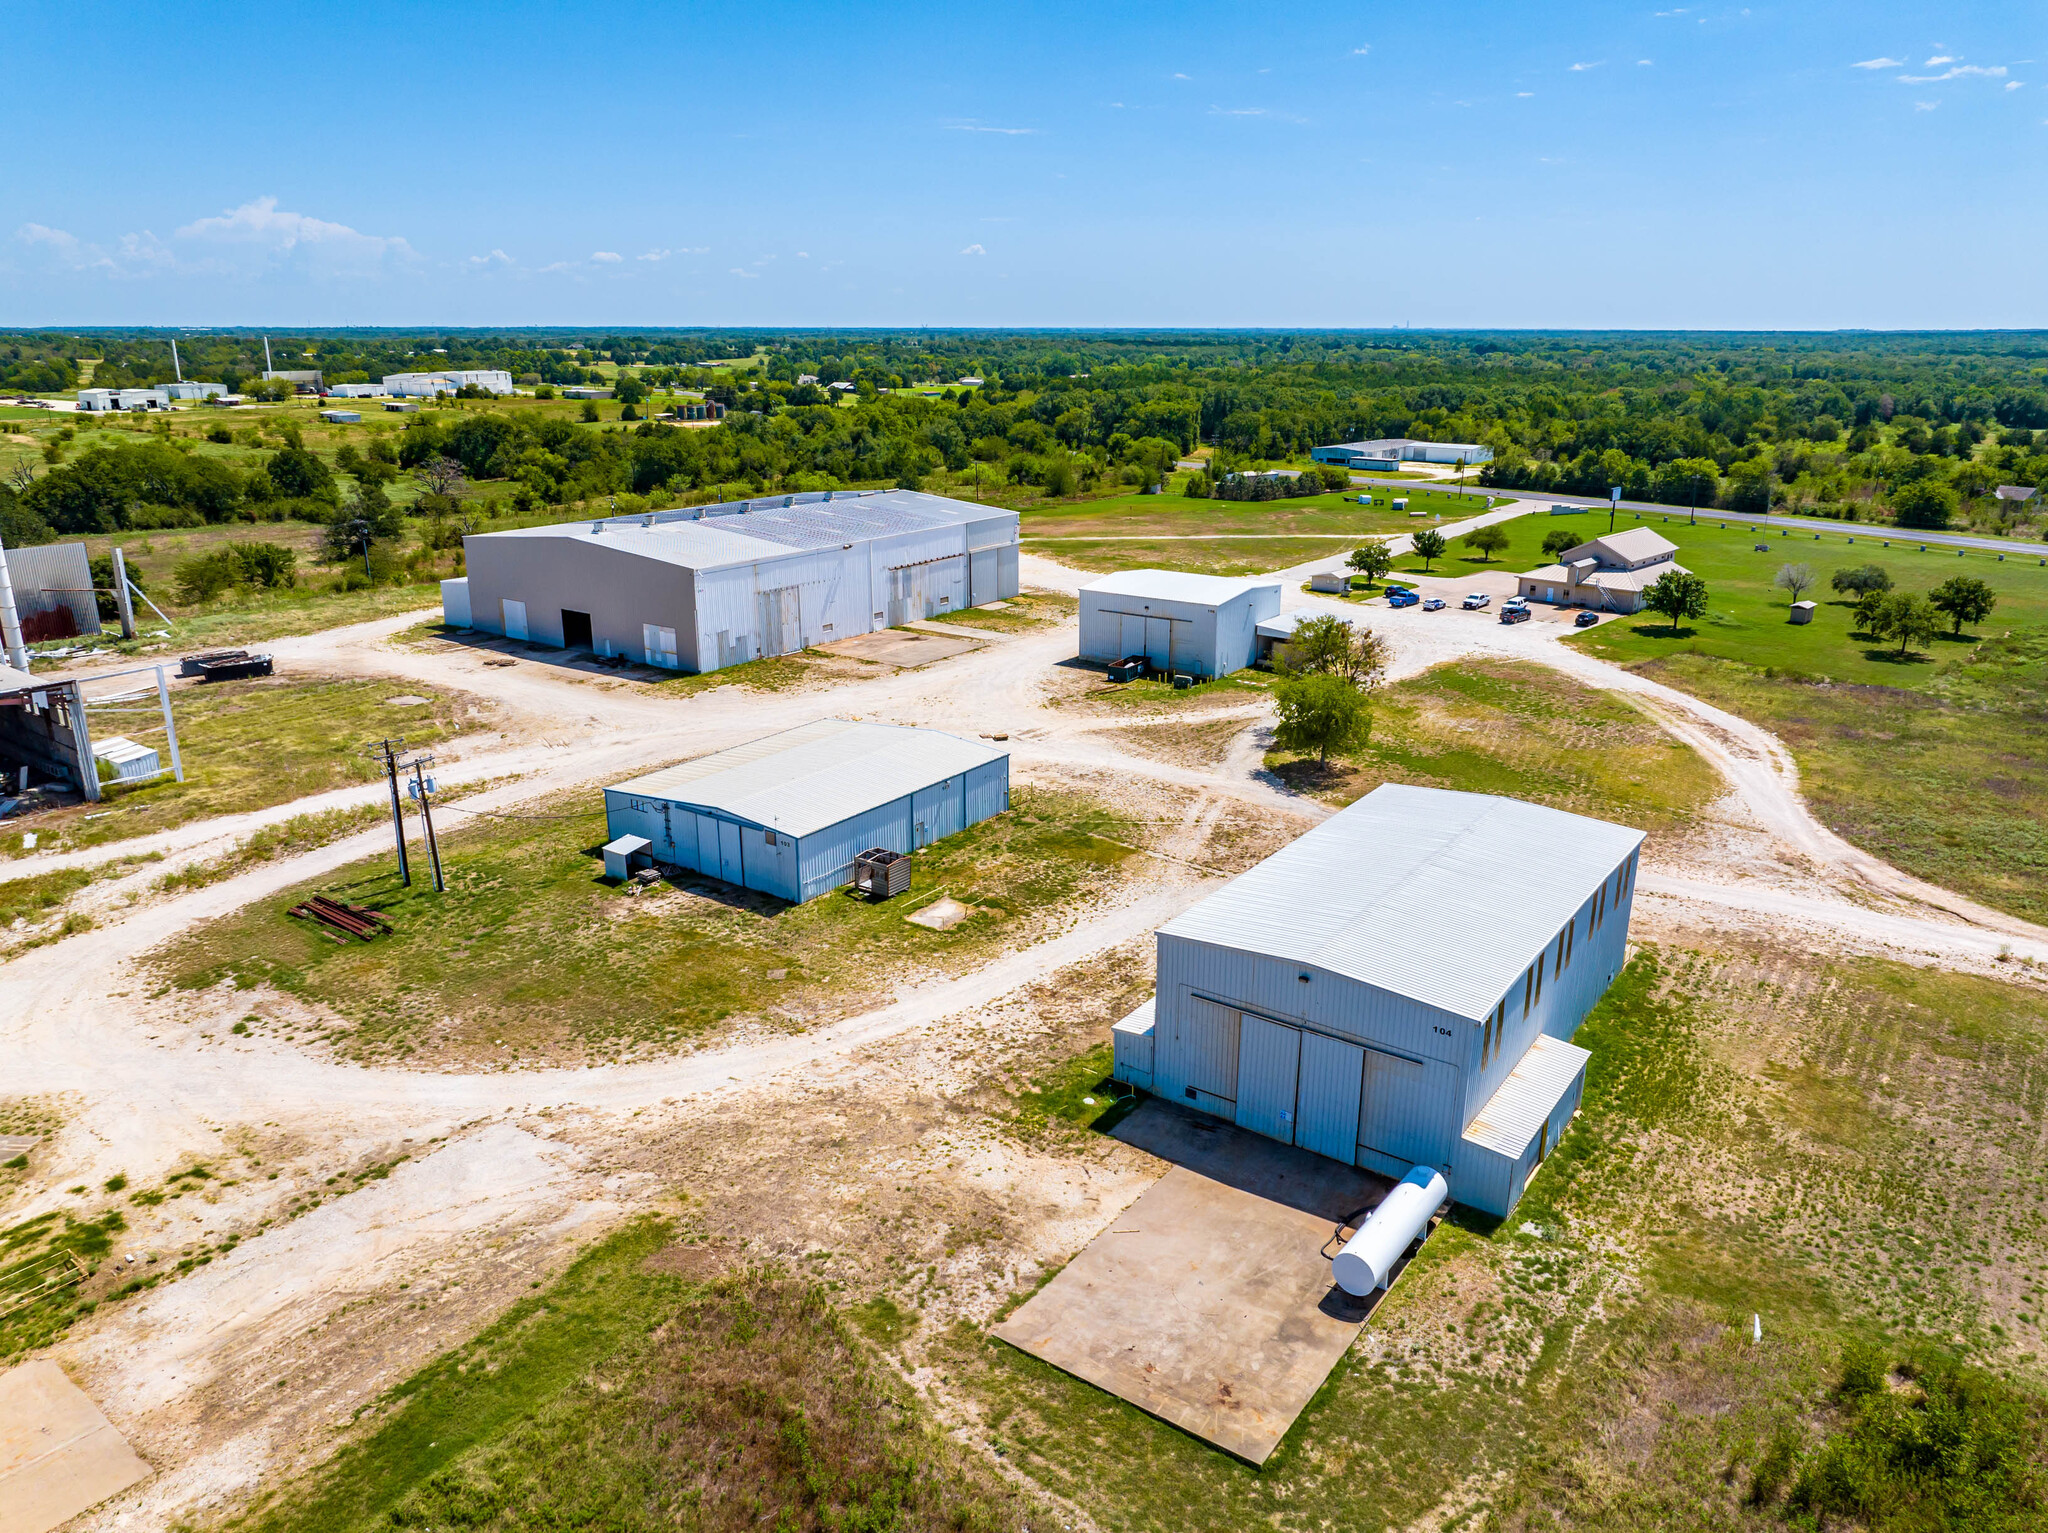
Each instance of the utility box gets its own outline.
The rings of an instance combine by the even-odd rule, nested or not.
[[[645,868],[651,863],[652,843],[647,837],[634,835],[622,835],[604,846],[602,852],[606,878],[623,882],[633,873],[636,867]]]
[[[1792,604],[1790,612],[1790,622],[1797,625],[1809,624],[1812,620],[1817,604],[1811,600],[1801,600]]]
[[[886,899],[908,891],[910,887],[911,860],[908,855],[877,847],[860,854],[854,861],[854,882],[857,889],[871,899]]]

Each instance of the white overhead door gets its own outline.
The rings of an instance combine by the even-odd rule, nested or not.
[[[524,602],[502,598],[502,611],[505,637],[524,641],[529,638],[526,609]]]
[[[1119,638],[1118,659],[1143,654],[1145,650],[1145,618],[1141,615],[1119,614],[1117,618],[1119,625]]]
[[[1302,1037],[1295,1142],[1302,1147],[1348,1164],[1355,1163],[1366,1050],[1358,1046],[1312,1032]]]
[[[1242,1018],[1236,1124],[1287,1143],[1294,1142],[1296,1100],[1302,1038],[1300,1030],[1245,1013]]]
[[[775,656],[803,649],[800,586],[790,585],[759,592],[758,631],[763,655]]]

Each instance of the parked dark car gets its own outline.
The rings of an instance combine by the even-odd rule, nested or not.
[[[1531,618],[1531,611],[1525,606],[1512,606],[1501,609],[1499,621],[1504,624],[1512,624],[1527,621]]]
[[[1576,627],[1583,628],[1596,625],[1600,619],[1598,613],[1590,610],[1584,610],[1577,614],[1573,622]]]

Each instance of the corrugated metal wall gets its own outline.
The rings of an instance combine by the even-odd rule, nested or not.
[[[1239,1126],[1292,1144],[1301,1051],[1302,1031],[1252,1015],[1241,1015],[1235,1120]]]
[[[86,545],[82,541],[8,548],[5,555],[19,616],[32,643],[38,637],[69,637],[56,626],[36,621],[60,611],[68,614],[73,635],[92,635],[101,631]],[[140,602],[135,603],[139,617],[148,615]]]
[[[1365,1050],[1353,1044],[1311,1032],[1302,1034],[1295,1141],[1304,1148],[1340,1161],[1354,1161],[1360,1119]]]

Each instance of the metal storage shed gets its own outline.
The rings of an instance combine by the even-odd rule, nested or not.
[[[1279,581],[1222,577],[1156,570],[1134,570],[1113,574],[1079,588],[1080,658],[1106,664],[1142,653],[1155,670],[1219,677],[1247,667],[1258,657],[1257,624],[1279,614],[1281,589]]]
[[[849,882],[856,855],[875,846],[908,854],[1009,808],[1008,752],[936,731],[827,718],[630,780],[605,790],[609,836],[646,836],[655,858],[797,903]]]
[[[1018,594],[1017,514],[915,491],[807,494],[469,536],[465,541],[469,626],[540,644],[590,648],[601,656],[623,655],[659,667],[702,672],[857,635]]]
[[[1116,1029],[1116,1074],[1159,1094],[1284,1141],[1398,1178],[1418,1163],[1445,1171],[1455,1200],[1504,1216],[1577,1107],[1587,1053],[1566,1042],[1621,968],[1642,834],[1628,828],[1502,797],[1385,784],[1160,929],[1157,939],[1157,995],[1149,1028],[1141,1011]]]

